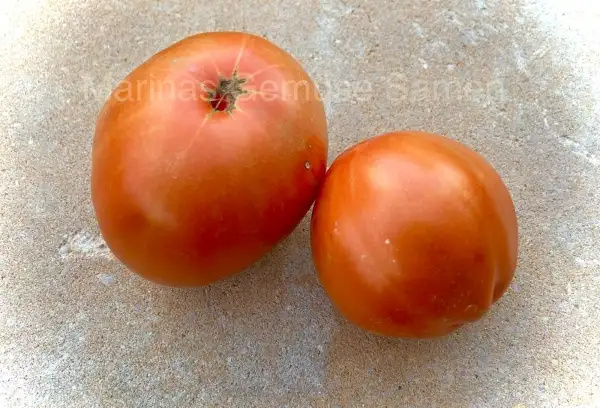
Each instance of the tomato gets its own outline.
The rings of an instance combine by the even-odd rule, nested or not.
[[[132,72],[112,93],[99,115],[93,143],[91,180],[92,198],[99,226],[109,248],[130,269],[152,281],[169,286],[194,286],[205,285],[241,271],[259,259],[293,230],[310,208],[325,174],[327,153],[327,129],[324,108],[313,81],[293,57],[267,40],[246,33],[221,32],[199,34],[184,39],[153,56]]]
[[[337,309],[351,321],[364,329],[387,336],[420,338],[446,335],[464,324],[480,319],[507,289],[513,277],[517,262],[518,237],[517,220],[512,199],[502,179],[484,158],[460,143],[442,136],[422,132],[406,131],[385,134],[366,140],[347,150],[333,162],[315,203],[311,224],[311,242],[315,265],[323,287]]]

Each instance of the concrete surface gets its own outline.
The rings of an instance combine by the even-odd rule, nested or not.
[[[0,407],[530,407],[600,407],[600,136],[600,13],[595,1],[406,0],[198,1],[3,0],[0,6],[0,138]],[[506,179],[518,209],[521,232],[520,264],[511,290],[486,319],[447,338],[431,341],[389,340],[364,333],[346,323],[331,307],[316,279],[309,256],[307,223],[251,270],[225,282],[199,290],[174,290],[151,285],[129,272],[110,256],[99,238],[88,194],[89,158],[94,121],[105,96],[119,79],[150,55],[190,33],[234,28],[264,35],[299,58],[324,91],[330,125],[331,159],[357,140],[388,130],[410,128],[440,132],[455,137],[484,154]],[[434,89],[452,83],[448,91]]]

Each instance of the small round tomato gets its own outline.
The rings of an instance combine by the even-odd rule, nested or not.
[[[481,318],[508,288],[516,268],[518,235],[516,214],[510,194],[500,176],[483,157],[461,144],[446,137],[422,132],[407,131],[384,134],[367,140],[349,149],[336,159],[329,170],[314,207],[311,226],[311,241],[315,265],[325,291],[342,314],[360,327],[379,334],[402,337],[433,337],[447,334],[464,324]]]
[[[99,116],[93,144],[91,184],[93,202],[100,229],[110,249],[129,268],[152,281],[171,286],[190,286],[205,285],[243,270],[261,257],[293,230],[310,208],[326,171],[327,129],[324,108],[313,81],[293,57],[267,40],[246,33],[221,32],[192,35],[158,53],[136,69],[114,90]]]

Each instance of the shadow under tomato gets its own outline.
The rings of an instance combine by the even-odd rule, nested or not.
[[[313,267],[310,251],[309,232],[309,217],[307,216],[290,236],[257,263],[240,274],[203,288],[193,289],[154,289],[166,292],[160,304],[154,304],[156,309],[168,310],[168,319],[184,327],[185,335],[198,341],[209,342],[222,368],[220,383],[223,388],[234,393],[247,393],[248,399],[255,395],[276,397],[290,393],[316,397],[325,391],[326,350],[337,325],[330,303],[320,286]]]
[[[422,340],[389,338],[365,332],[339,317],[341,322],[328,348],[327,367],[327,389],[341,406],[353,406],[368,405],[370,401],[378,401],[378,406],[445,406],[451,393],[454,406],[482,406],[494,398],[495,386],[499,380],[508,382],[510,376],[514,376],[515,388],[521,380],[510,368],[515,364],[514,357],[530,348],[527,337],[512,341],[503,339],[510,338],[511,322],[505,321],[503,317],[508,310],[496,310],[480,321],[466,326],[445,337]],[[527,314],[516,317],[521,321],[521,325],[529,319]],[[513,305],[522,301],[512,298]],[[507,309],[501,306],[497,309]]]

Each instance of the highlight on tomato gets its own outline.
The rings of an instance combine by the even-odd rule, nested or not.
[[[325,174],[328,143],[324,108],[314,83],[302,67],[291,55],[265,39],[247,33],[233,32],[214,32],[190,36],[157,53],[128,75],[114,90],[99,115],[93,142],[91,180],[92,200],[101,232],[109,248],[129,268],[147,279],[169,286],[192,286],[205,285],[242,271],[263,256],[294,229],[310,208]]]
[[[482,156],[458,142],[440,135],[414,131],[386,133],[366,140],[348,149],[334,161],[327,174],[313,210],[311,226],[311,242],[316,269],[323,287],[337,309],[352,322],[369,331],[388,336],[418,338],[442,336],[483,317],[493,304],[503,296],[513,278],[517,263],[518,241],[517,217],[509,191],[500,176]]]

